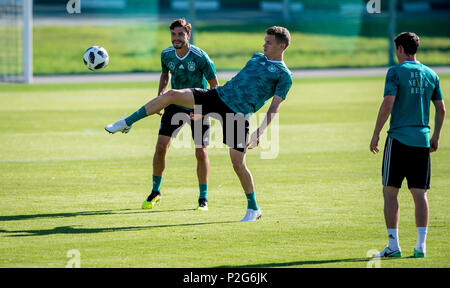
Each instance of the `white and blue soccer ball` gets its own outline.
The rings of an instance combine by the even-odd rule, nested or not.
[[[104,48],[100,46],[90,46],[85,52],[83,56],[83,59],[84,63],[90,70],[95,71],[105,68],[108,65],[109,61],[109,56],[105,48]]]

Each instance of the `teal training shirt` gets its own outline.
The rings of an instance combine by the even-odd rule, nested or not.
[[[213,63],[206,52],[191,44],[190,47],[186,55],[181,58],[176,54],[176,50],[173,46],[169,47],[162,51],[161,56],[162,73],[166,73],[170,72],[172,76],[171,79],[171,85],[172,89],[197,88],[207,89],[208,85],[207,80],[212,80],[216,78],[216,71]],[[191,109],[180,106],[178,106],[189,110]]]
[[[236,113],[241,113],[244,115],[250,115],[260,109],[269,99],[275,95],[285,99],[292,84],[292,74],[286,66],[283,61],[270,61],[267,57],[260,53],[255,53],[242,70],[223,86],[220,86],[217,91],[221,100],[232,110]]]
[[[430,147],[429,137],[430,129],[429,123],[430,105],[432,100],[442,100],[443,98],[439,83],[439,79],[436,73],[428,67],[416,61],[405,61],[404,63],[393,66],[388,70],[385,85],[384,96],[389,95],[395,96],[394,104],[391,112],[390,127],[388,131],[389,136],[408,146],[423,147]]]

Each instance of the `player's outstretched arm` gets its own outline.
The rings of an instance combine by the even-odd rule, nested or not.
[[[375,154],[379,151],[377,147],[378,147],[379,135],[384,125],[389,117],[391,111],[395,100],[395,96],[390,95],[386,95],[380,107],[372,139],[370,145],[370,151]]]
[[[434,100],[433,102],[436,110],[435,117],[435,124],[434,131],[432,137],[430,141],[430,152],[434,152],[438,149],[440,136],[444,121],[446,112],[445,105],[443,100]]]
[[[264,120],[260,126],[252,134],[250,140],[248,144],[248,148],[251,149],[255,148],[259,145],[259,141],[261,136],[270,124],[272,120],[276,115],[279,111],[281,104],[284,100],[284,99],[276,95],[273,98],[272,102],[267,112]]]

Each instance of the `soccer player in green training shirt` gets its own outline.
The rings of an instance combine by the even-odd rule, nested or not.
[[[178,105],[168,105],[164,110],[161,120],[160,128],[153,159],[153,185],[151,193],[142,205],[142,209],[152,209],[156,203],[160,201],[161,197],[160,189],[162,180],[163,172],[166,166],[166,155],[173,137],[174,139],[186,122],[190,124],[195,146],[195,153],[197,161],[197,174],[199,185],[199,189],[198,210],[208,211],[207,200],[207,194],[209,170],[209,161],[207,151],[207,147],[209,140],[209,131],[210,127],[208,119],[197,125],[190,119],[190,115],[194,110]],[[173,45],[162,51],[161,58],[162,73],[161,73],[158,91],[158,95],[162,95],[168,87],[170,81],[172,89],[178,89],[195,87],[206,89],[209,82],[210,88],[218,88],[218,82],[214,65],[206,53],[198,47],[189,44],[189,40],[191,35],[191,24],[184,19],[176,19],[170,24],[171,40]]]
[[[405,177],[415,203],[415,213],[417,232],[417,240],[413,256],[421,258],[426,256],[426,239],[429,215],[427,191],[430,187],[430,153],[438,149],[440,136],[446,112],[437,74],[431,69],[417,61],[416,55],[419,45],[419,38],[416,34],[409,32],[400,33],[395,39],[396,53],[399,64],[390,68],[387,73],[384,94],[384,99],[381,105],[370,145],[370,151],[374,153],[378,152],[379,135],[390,114],[390,127],[385,145],[382,172],[382,178],[384,201],[384,212],[388,235],[389,245],[375,257],[402,257],[398,239],[399,209],[397,195]],[[429,114],[431,100],[436,110],[434,131],[430,140]]]
[[[140,109],[124,120],[120,120],[105,127],[108,132],[112,133],[128,131],[133,123],[147,116],[152,115],[171,104],[175,104],[194,109],[194,115],[209,115],[221,121],[223,130],[223,141],[230,149],[230,156],[234,170],[240,181],[247,198],[247,212],[241,222],[250,222],[255,221],[261,217],[261,212],[255,198],[255,188],[252,175],[247,167],[245,156],[247,148],[251,149],[258,146],[260,137],[278,112],[282,103],[285,99],[292,84],[292,74],[283,62],[284,53],[290,42],[290,33],[286,28],[274,26],[267,29],[264,41],[264,54],[255,53],[242,70],[223,86],[209,90],[195,88],[191,89],[171,90],[151,100]],[[248,138],[250,116],[261,108],[272,97],[272,102],[260,127]]]
[[[162,71],[159,84],[158,95],[162,95],[167,88],[170,80],[172,89],[179,89],[195,87],[200,88],[207,88],[208,82],[211,88],[218,88],[218,82],[214,65],[206,53],[198,47],[189,44],[192,26],[184,19],[175,19],[170,26],[172,46],[162,51],[161,56]],[[210,126],[208,120],[197,127],[189,117],[192,110],[182,106],[174,105],[170,105],[165,108],[162,116],[160,128],[153,161],[153,185],[152,192],[142,204],[142,209],[152,209],[157,202],[161,199],[160,189],[162,180],[162,175],[166,165],[166,155],[173,137],[174,139],[185,123],[189,123],[191,127],[192,135],[196,147],[195,152],[197,163],[197,174],[199,185],[199,189],[198,210],[208,211],[207,200],[207,196],[209,169],[209,161],[207,151],[207,147],[209,140],[209,132]],[[178,119],[184,119],[184,121],[174,121]]]

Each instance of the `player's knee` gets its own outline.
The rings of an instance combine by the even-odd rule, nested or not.
[[[163,94],[158,96],[157,98],[159,98],[161,102],[167,105],[170,105],[173,101],[173,90],[170,90]]]
[[[167,91],[165,97],[169,97],[169,98],[173,97],[174,93],[174,89],[171,89]]]
[[[198,161],[207,161],[208,159],[207,148],[198,148],[197,150],[196,148],[195,154]]]
[[[164,97],[171,103],[173,103],[176,99],[176,98],[179,93],[177,90],[172,89],[170,90],[166,93]]]
[[[399,189],[394,187],[388,186],[384,186],[383,189],[383,195],[385,200],[396,200],[398,195],[398,191]]]
[[[165,155],[167,153],[169,146],[168,144],[158,143],[155,148],[155,154],[160,155]]]
[[[411,188],[410,191],[414,199],[422,200],[427,198],[427,190],[423,189],[419,189]]]
[[[232,161],[233,168],[235,172],[239,174],[240,172],[241,174],[241,172],[246,170],[246,166],[244,162],[238,161]]]

